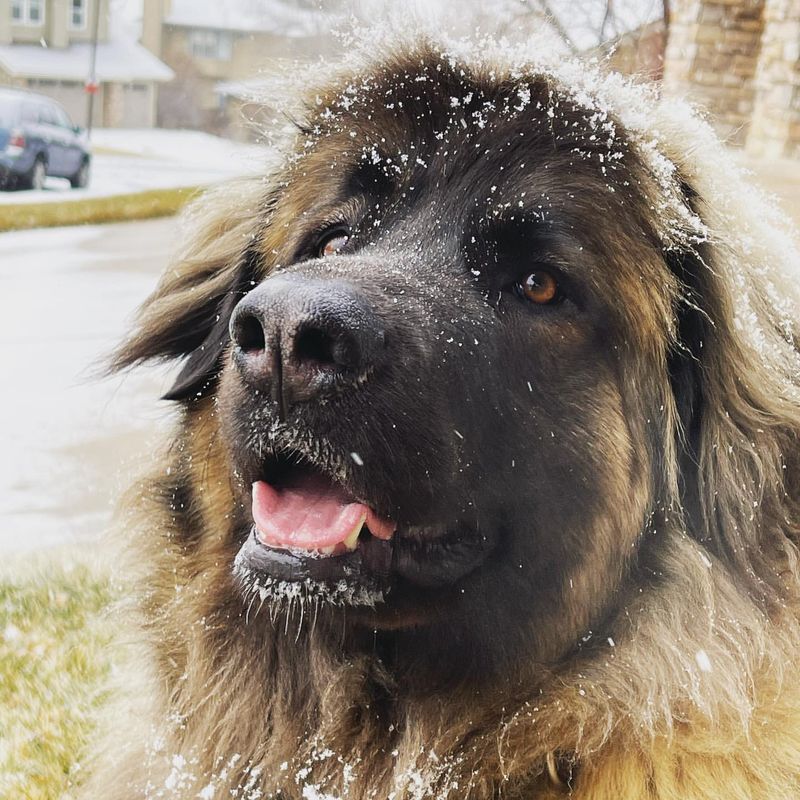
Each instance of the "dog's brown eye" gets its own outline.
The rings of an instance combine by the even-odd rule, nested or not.
[[[350,237],[345,230],[340,229],[327,233],[319,242],[317,246],[317,257],[324,257],[334,255],[340,252],[346,245]]]
[[[527,275],[519,285],[520,291],[527,299],[536,304],[543,305],[554,303],[560,298],[559,286],[555,278],[551,273],[544,270],[538,270]]]

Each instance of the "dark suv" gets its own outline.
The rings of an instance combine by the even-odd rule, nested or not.
[[[42,189],[47,175],[68,178],[73,188],[88,186],[91,157],[87,139],[82,130],[73,124],[66,112],[57,102],[45,96],[21,90],[0,88],[0,188],[13,188],[20,186],[27,188]]]

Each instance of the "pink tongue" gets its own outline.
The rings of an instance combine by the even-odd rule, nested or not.
[[[344,542],[364,519],[370,532],[378,539],[390,539],[396,527],[393,522],[379,517],[366,505],[351,501],[342,490],[320,476],[305,476],[293,486],[278,490],[263,481],[254,482],[252,489],[253,499],[252,512],[259,538],[266,545],[287,549],[316,550],[333,547]]]

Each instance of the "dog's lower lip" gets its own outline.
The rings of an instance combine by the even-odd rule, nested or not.
[[[495,538],[478,538],[473,531],[456,531],[431,538],[419,539],[400,537],[394,543],[392,562],[392,573],[418,586],[434,588],[454,583],[463,578],[484,562],[496,544]]]
[[[425,588],[435,588],[450,585],[463,578],[483,562],[494,547],[495,540],[477,540],[475,536],[464,531],[425,540],[397,536],[390,540],[382,540],[368,535],[359,537],[357,550],[327,555],[310,551],[276,547],[263,543],[254,525],[237,557],[237,564],[252,573],[263,573],[273,579],[298,582],[308,580],[334,585],[344,583],[388,589],[394,579],[401,578],[413,585]]]
[[[389,574],[392,560],[392,542],[368,537],[353,551],[332,555],[269,546],[262,542],[254,525],[237,557],[237,562],[244,564],[250,571],[264,572],[274,579],[290,581],[312,580],[325,583],[337,583],[343,580],[361,582],[367,577],[372,582],[385,582]]]

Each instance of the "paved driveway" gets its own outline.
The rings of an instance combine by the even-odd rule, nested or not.
[[[137,457],[150,451],[170,411],[154,401],[165,384],[165,372],[150,370],[104,380],[94,378],[103,357],[124,332],[132,312],[151,291],[171,249],[177,226],[174,219],[143,222],[7,233],[0,235],[0,295],[4,311],[0,316],[0,362],[2,369],[0,412],[0,551],[18,551],[95,538],[108,525],[113,501],[130,481],[129,472],[138,468]]]

